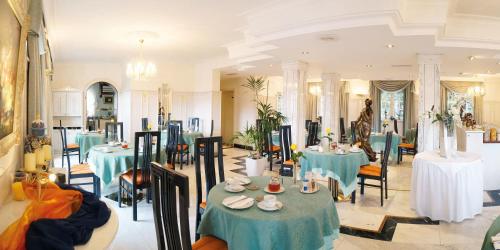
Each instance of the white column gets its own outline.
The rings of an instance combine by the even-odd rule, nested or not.
[[[419,91],[419,102],[418,115],[420,116],[431,109],[433,105],[435,110],[440,112],[440,71],[441,55],[425,55],[421,54],[417,56],[419,65],[419,82],[420,86]],[[431,119],[427,118],[423,118],[419,120],[418,143],[418,151],[421,152],[439,149],[439,128],[437,124],[433,124]]]
[[[334,137],[337,138],[340,132],[339,124],[340,112],[340,75],[333,73],[322,74],[322,106],[323,113],[322,124],[323,135],[326,128],[330,128],[333,133],[335,133]]]
[[[307,63],[296,61],[282,63],[283,76],[283,113],[287,118],[287,124],[291,125],[292,133],[292,143],[297,144],[299,149],[304,148],[305,144],[305,125],[306,97],[307,85],[306,81]]]

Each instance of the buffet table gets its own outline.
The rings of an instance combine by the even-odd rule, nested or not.
[[[446,159],[439,156],[438,152],[434,151],[430,151],[420,153],[416,155],[413,162],[412,181],[410,204],[412,208],[416,210],[417,214],[421,216],[427,216],[434,220],[441,220],[449,222],[460,222],[481,213],[483,204],[483,163],[479,155],[471,153],[457,152],[455,157],[450,159]]]

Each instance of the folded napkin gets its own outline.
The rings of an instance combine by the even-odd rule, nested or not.
[[[230,206],[237,202],[243,200],[247,198],[245,195],[240,195],[242,196],[236,196],[228,198],[227,197],[224,201],[223,199],[223,203],[225,206],[232,207]]]
[[[242,200],[234,203],[231,205],[229,206],[234,209],[235,209],[247,207],[249,203],[253,201],[253,198],[246,198]]]

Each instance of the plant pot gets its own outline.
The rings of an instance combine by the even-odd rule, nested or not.
[[[246,168],[247,176],[262,176],[263,173],[266,165],[268,164],[267,160],[268,159],[263,157],[259,159],[246,158]]]

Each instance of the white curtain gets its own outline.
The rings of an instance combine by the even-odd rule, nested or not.
[[[454,81],[441,81],[441,95],[440,99],[441,105],[441,110],[445,112],[447,105],[447,100],[448,92],[451,91],[463,94],[467,93],[468,87],[479,86],[483,86],[483,82],[476,82]],[[483,96],[477,96],[473,98],[474,108],[474,118],[478,124],[482,124],[483,118]]]

